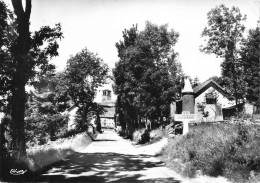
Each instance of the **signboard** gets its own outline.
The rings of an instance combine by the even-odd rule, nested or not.
[[[182,114],[175,114],[174,119],[176,121],[181,121],[185,120],[190,121],[196,120],[196,114],[190,114],[190,112],[188,111],[183,111]]]
[[[189,130],[189,124],[188,126],[189,121],[193,121],[196,120],[196,114],[190,114],[190,112],[188,111],[183,111],[182,114],[175,114],[174,119],[176,121],[183,121],[183,135],[187,134]]]

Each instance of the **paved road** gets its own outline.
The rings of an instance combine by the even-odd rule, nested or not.
[[[99,134],[96,140],[80,152],[77,152],[64,161],[56,164],[52,168],[47,171],[40,177],[40,181],[53,182],[118,182],[164,182],[177,183],[182,182],[180,176],[173,171],[165,167],[165,165],[157,159],[151,156],[143,154],[128,141],[121,138],[115,132],[107,130],[103,134]]]

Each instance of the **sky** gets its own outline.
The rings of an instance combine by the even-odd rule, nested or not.
[[[57,67],[57,71],[64,69],[69,58],[79,52],[85,47],[90,51],[98,54],[111,69],[115,67],[115,62],[118,62],[117,51],[115,44],[122,39],[122,30],[131,28],[133,24],[137,24],[139,31],[144,30],[145,21],[150,21],[158,25],[167,24],[169,29],[173,29],[180,34],[179,40],[174,48],[179,54],[177,59],[181,62],[184,73],[192,77],[198,77],[201,83],[212,76],[220,76],[221,72],[220,64],[222,60],[213,55],[207,55],[199,51],[199,46],[204,43],[201,37],[201,32],[207,24],[207,13],[213,8],[222,3],[229,7],[235,6],[239,8],[243,14],[247,14],[247,20],[245,23],[247,30],[251,28],[256,28],[260,10],[260,0],[32,0],[31,25],[31,31],[38,30],[41,26],[48,25],[53,26],[57,23],[61,23],[64,37],[59,43],[59,56],[51,60]],[[11,4],[11,0],[5,0],[6,4]]]

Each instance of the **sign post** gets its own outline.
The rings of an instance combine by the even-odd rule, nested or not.
[[[175,114],[174,119],[176,121],[182,121],[183,123],[183,135],[186,135],[188,133],[189,129],[189,122],[192,121],[196,120],[196,114],[190,114],[190,112],[188,111],[183,111],[182,114]]]

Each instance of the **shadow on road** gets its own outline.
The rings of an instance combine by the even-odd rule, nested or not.
[[[94,139],[93,141],[97,142],[100,141],[106,142],[109,141],[116,141],[118,140],[108,139]]]
[[[75,153],[69,159],[55,164],[40,177],[38,181],[51,182],[166,182],[177,183],[181,182],[172,178],[151,178],[155,175],[149,175],[145,179],[144,176],[146,170],[151,169],[157,167],[162,167],[164,166],[162,162],[157,162],[147,161],[145,160],[151,156],[143,155],[130,155],[114,153]],[[156,172],[151,173],[156,175]]]

